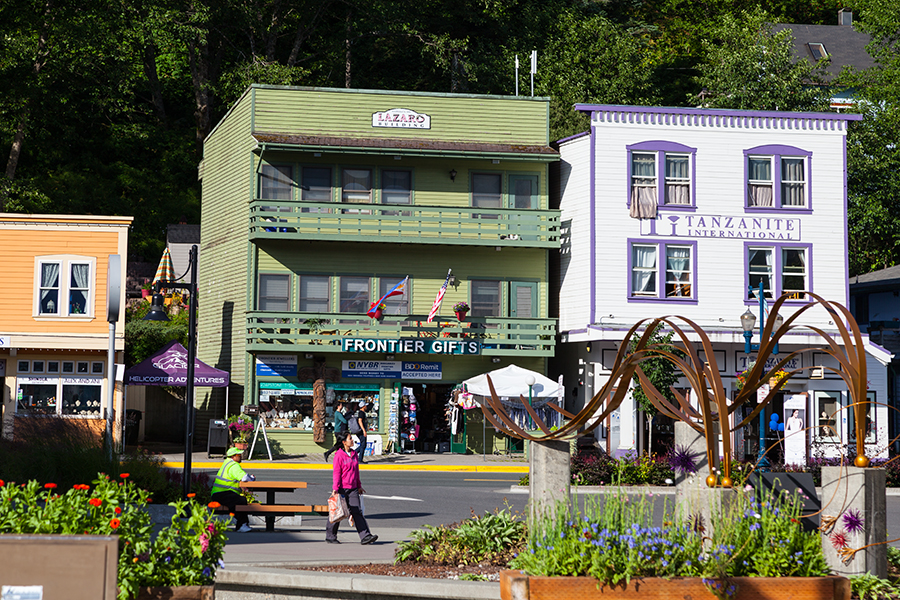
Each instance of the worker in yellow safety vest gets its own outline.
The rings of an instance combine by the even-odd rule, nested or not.
[[[248,514],[236,512],[236,506],[249,504],[240,491],[240,482],[254,481],[255,477],[246,473],[240,465],[242,458],[242,450],[235,448],[230,448],[226,453],[226,458],[216,475],[211,492],[211,499],[227,507],[234,514],[235,522],[235,531],[242,533],[250,531]]]

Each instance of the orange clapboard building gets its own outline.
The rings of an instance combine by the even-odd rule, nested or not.
[[[129,228],[133,217],[57,215],[37,215],[0,213],[0,262],[3,271],[4,293],[0,294],[0,395],[3,401],[3,437],[10,438],[23,420],[42,415],[56,415],[65,420],[77,420],[99,433],[104,431],[109,380],[107,361],[110,329],[107,319],[107,274],[110,254],[121,255],[121,277],[124,282]],[[124,351],[124,308],[116,322],[116,364],[122,363]],[[121,432],[122,394],[117,390],[115,398],[116,431]],[[122,286],[120,304],[124,307],[124,290]]]

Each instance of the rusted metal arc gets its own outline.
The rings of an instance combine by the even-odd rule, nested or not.
[[[641,383],[642,388],[650,401],[660,412],[669,417],[675,419],[682,420],[700,433],[704,432],[703,428],[699,425],[693,422],[690,417],[670,404],[652,384],[640,368],[637,373]]]
[[[700,413],[695,410],[693,406],[691,406],[687,397],[672,387],[671,390],[683,412],[693,419],[700,419]]]
[[[517,436],[526,439],[534,440],[535,439],[514,423],[504,411],[497,395],[489,374],[487,380],[491,395],[491,407],[494,412],[501,420],[506,428]],[[484,406],[482,406],[482,412],[495,427],[497,424],[492,415],[488,412],[484,410]]]
[[[576,416],[563,409],[551,402],[549,402],[544,406],[546,406],[554,410],[558,413],[568,419],[574,419]]]
[[[551,433],[550,429],[546,425],[538,416],[534,409],[524,397],[520,394],[519,398],[527,413],[538,426],[541,431],[546,435],[550,435]]]

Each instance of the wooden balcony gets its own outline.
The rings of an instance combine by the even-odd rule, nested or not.
[[[446,207],[402,205],[293,202],[256,199],[250,203],[249,239],[254,240],[307,240],[340,241],[350,239],[361,242],[430,244],[454,244],[530,248],[558,249],[560,212],[556,210],[493,209],[469,207]]]
[[[248,352],[306,352],[329,353],[351,352],[360,355],[394,354],[399,361],[407,354],[457,355],[464,354],[478,354],[494,356],[554,356],[557,326],[556,319],[526,319],[491,317],[473,317],[459,323],[455,318],[446,318],[427,323],[427,315],[388,315],[380,322],[363,315],[349,314],[252,311],[247,313],[246,348]],[[368,352],[346,347],[349,339],[375,340]],[[405,351],[400,343],[408,340],[423,341],[425,352]],[[433,350],[434,342],[441,342],[437,351]]]

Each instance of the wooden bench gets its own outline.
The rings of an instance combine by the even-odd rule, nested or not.
[[[235,507],[235,513],[239,513],[265,517],[266,531],[274,531],[274,519],[278,516],[295,516],[299,514],[315,514],[323,516],[327,516],[329,512],[327,505],[282,504],[264,504],[255,503],[247,505],[239,505]],[[225,505],[215,510],[216,514],[231,514],[231,511]]]

